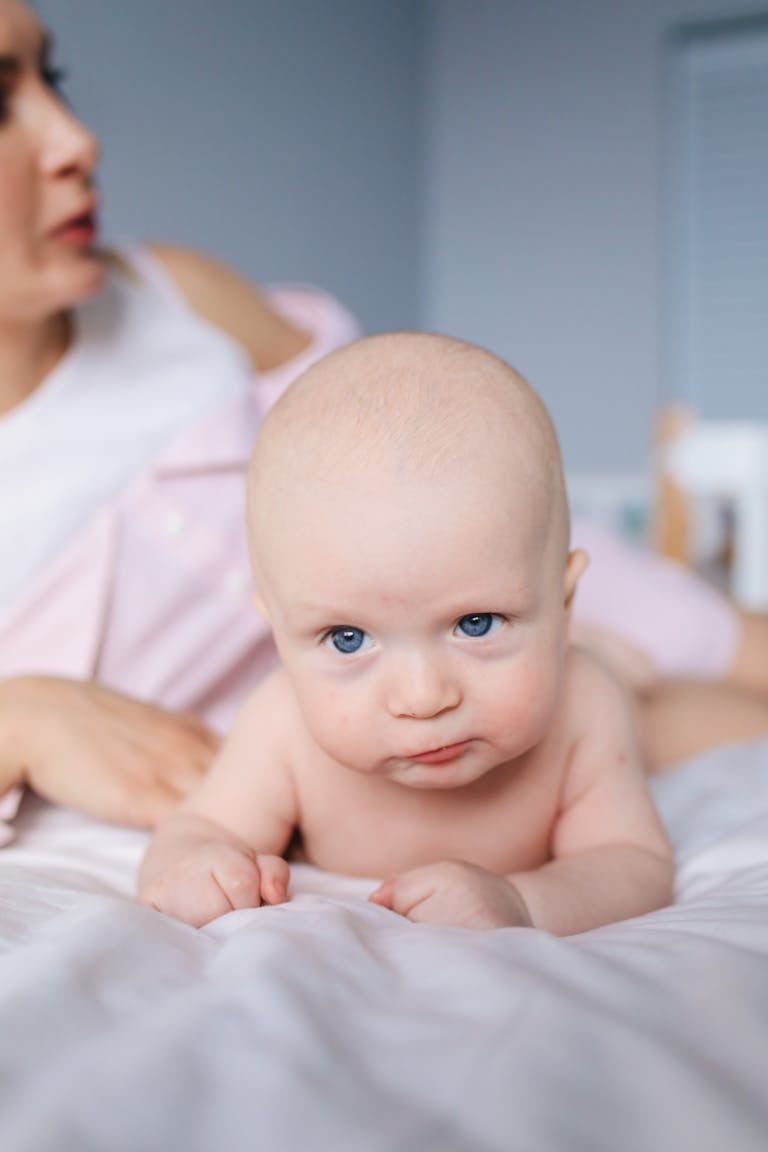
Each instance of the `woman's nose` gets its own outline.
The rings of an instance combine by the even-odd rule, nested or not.
[[[41,165],[46,175],[56,176],[77,174],[83,176],[86,182],[90,182],[98,160],[99,147],[95,135],[52,93],[45,114],[41,156]]]
[[[414,653],[393,662],[390,670],[389,709],[392,716],[425,719],[433,718],[456,707],[461,699],[461,691],[455,678],[436,656]]]

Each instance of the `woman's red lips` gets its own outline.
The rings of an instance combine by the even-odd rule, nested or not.
[[[442,746],[428,751],[410,756],[409,759],[422,763],[435,764],[446,763],[458,757],[469,745],[470,741],[463,741],[454,744]]]
[[[86,246],[92,243],[97,233],[97,223],[95,211],[86,211],[69,219],[55,229],[52,234],[57,241],[76,246]]]

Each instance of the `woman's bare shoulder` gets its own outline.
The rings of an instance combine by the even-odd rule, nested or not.
[[[147,246],[149,252],[161,264],[191,308],[206,320],[236,340],[247,352],[255,368],[263,372],[270,371],[301,353],[311,343],[311,336],[274,310],[265,294],[257,285],[224,263],[195,249],[173,244],[153,243]]]

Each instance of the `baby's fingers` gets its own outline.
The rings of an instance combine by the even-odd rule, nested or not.
[[[271,905],[286,902],[288,898],[288,892],[290,873],[289,865],[283,858],[273,855],[259,855],[257,859],[260,875],[260,895],[263,902]]]
[[[368,896],[369,901],[389,909],[407,918],[415,908],[433,895],[437,885],[436,869],[432,865],[412,870],[387,879]]]
[[[381,883],[369,896],[368,901],[394,911],[393,902],[395,880],[391,878]]]
[[[220,890],[226,905],[222,911],[228,911],[260,906],[261,900],[261,874],[258,862],[246,854],[233,852],[228,858],[217,861],[211,872],[211,880]]]
[[[138,901],[166,915],[197,928],[204,926],[232,909],[231,903],[218,884],[211,875],[206,882],[200,881],[193,889],[187,885],[168,882],[161,878],[147,885],[139,894]]]
[[[235,909],[256,907],[260,904],[259,881],[259,869],[255,859],[229,846],[217,846],[213,852],[202,851],[181,859],[172,867],[141,887],[138,900],[161,912],[198,928]]]

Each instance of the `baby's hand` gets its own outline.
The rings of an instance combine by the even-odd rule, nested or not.
[[[140,888],[138,901],[196,927],[200,927],[232,910],[284,902],[288,899],[289,865],[279,856],[251,854],[235,846],[220,842],[205,842],[188,850],[173,863]]]
[[[413,869],[385,881],[370,895],[368,899],[416,922],[442,924],[478,929],[486,929],[511,926],[533,926],[530,914],[519,892],[506,878],[461,861],[446,861]]]

